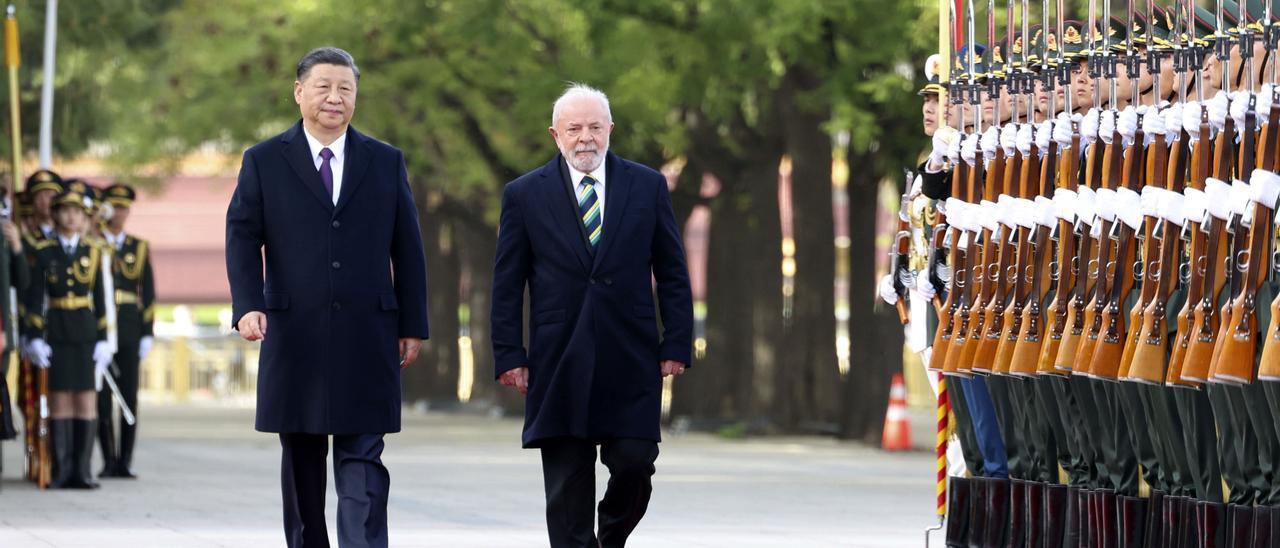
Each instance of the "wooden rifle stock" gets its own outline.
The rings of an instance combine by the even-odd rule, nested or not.
[[[1059,220],[1057,236],[1057,261],[1058,281],[1054,299],[1046,310],[1046,325],[1048,333],[1040,349],[1037,365],[1037,373],[1060,375],[1070,371],[1059,370],[1055,365],[1067,326],[1067,318],[1073,291],[1077,282],[1079,266],[1074,228],[1074,223],[1066,220]],[[1073,191],[1077,189],[1079,150],[1079,137],[1078,132],[1073,137],[1073,142],[1070,149],[1059,155],[1058,161],[1062,164],[1056,175],[1058,187]]]
[[[1103,331],[1103,314],[1107,311],[1108,291],[1112,277],[1112,271],[1117,269],[1116,264],[1112,259],[1112,231],[1116,220],[1098,219],[1101,229],[1097,238],[1098,272],[1091,301],[1086,309],[1085,323],[1087,330],[1084,337],[1080,340],[1076,358],[1078,367],[1072,373],[1095,376],[1093,369],[1093,355],[1097,348],[1099,339]],[[1120,144],[1118,136],[1113,136],[1112,143],[1105,145],[1103,156],[1103,166],[1102,188],[1115,189],[1120,177]]]
[[[964,252],[959,245],[961,230],[948,226],[947,230],[951,235],[951,244],[948,263],[952,272],[947,288],[945,300],[938,307],[939,322],[933,340],[929,369],[933,371],[941,371],[947,374],[946,367],[948,352],[956,325],[955,319],[960,303],[960,288],[963,287],[962,276],[966,273]],[[961,199],[964,195],[962,189],[970,168],[961,160],[953,169],[951,176],[951,196]]]
[[[1144,249],[1144,276],[1143,297],[1146,303],[1141,309],[1140,318],[1134,322],[1132,342],[1133,351],[1128,360],[1127,374],[1123,375],[1124,379],[1151,385],[1159,385],[1164,382],[1168,347],[1167,327],[1165,320],[1167,304],[1178,276],[1179,225],[1164,219],[1148,220],[1147,240]],[[1148,179],[1153,186],[1177,192],[1181,191],[1182,171],[1170,177],[1168,171],[1185,156],[1183,147],[1175,145],[1172,159],[1164,135],[1157,135],[1150,147],[1148,157]]]
[[[1217,339],[1217,330],[1219,319],[1216,308],[1217,299],[1226,283],[1224,272],[1227,245],[1226,220],[1214,217],[1209,222],[1204,266],[1205,270],[1204,289],[1200,300],[1195,307],[1191,329],[1191,337],[1182,370],[1182,379],[1200,383],[1208,381]],[[1231,180],[1231,172],[1234,126],[1232,118],[1228,117],[1223,130],[1219,133],[1214,149],[1215,178],[1225,182]],[[1195,267],[1199,267],[1200,263],[1195,263]]]
[[[983,266],[982,261],[983,244],[977,239],[980,231],[967,234],[968,249],[964,250],[962,259],[966,267],[963,273],[961,292],[958,308],[954,311],[952,322],[956,324],[952,337],[950,347],[946,352],[946,360],[943,373],[955,375],[971,375],[972,353],[965,361],[964,350],[970,345],[965,344],[971,330],[972,312],[975,295],[975,285],[981,283]],[[981,161],[976,161],[967,171],[964,185],[969,203],[976,203],[976,196],[980,195],[978,182],[983,179],[983,166]],[[961,274],[953,272],[953,277]]]
[[[1093,375],[1100,378],[1116,380],[1122,365],[1127,337],[1124,312],[1121,307],[1134,285],[1134,276],[1133,272],[1135,235],[1132,227],[1117,218],[1118,235],[1116,243],[1116,260],[1107,303],[1101,318],[1103,330],[1098,340],[1092,364],[1090,368]],[[1140,144],[1144,137],[1139,130],[1125,153],[1121,180],[1127,189],[1135,191],[1141,187],[1142,162],[1144,147]],[[1118,134],[1112,142],[1120,142]]]
[[[975,289],[979,294],[971,310],[969,342],[961,355],[961,369],[968,369],[979,374],[991,374],[994,358],[994,346],[980,356],[985,344],[986,327],[992,318],[986,313],[994,294],[994,290],[1000,279],[998,271],[1002,248],[1001,243],[1002,225],[997,223],[994,230],[983,230],[982,277]],[[986,174],[983,198],[992,201],[997,197],[1004,172],[1004,149],[998,146],[995,157],[991,162],[991,167]]]
[[[1026,267],[1020,265],[1018,275],[1026,288],[1022,298],[1021,310],[1016,319],[1009,344],[1012,348],[1010,360],[1010,372],[1017,376],[1033,377],[1039,374],[1039,357],[1043,343],[1045,328],[1041,304],[1048,293],[1049,287],[1043,282],[1048,273],[1051,254],[1048,228],[1038,224],[1029,231],[1029,240],[1025,245],[1030,246]],[[1028,176],[1027,193],[1050,198],[1055,187],[1055,175],[1057,156],[1056,143],[1051,141],[1046,149],[1041,151],[1034,167],[1034,173]]]
[[[1086,311],[1090,309],[1086,302],[1086,297],[1091,291],[1097,280],[1097,272],[1089,269],[1097,254],[1097,247],[1091,233],[1091,221],[1081,220],[1079,237],[1077,242],[1076,259],[1079,268],[1065,320],[1067,325],[1060,343],[1059,352],[1055,360],[1055,369],[1076,374],[1077,354],[1087,325]],[[1099,143],[1093,143],[1086,154],[1085,174],[1090,188],[1097,186],[1101,167],[1100,148]],[[1086,367],[1081,366],[1078,373],[1087,375]]]
[[[1238,383],[1248,383],[1253,381],[1258,327],[1257,306],[1257,291],[1265,279],[1271,266],[1271,245],[1273,234],[1274,210],[1268,204],[1252,203],[1252,218],[1249,225],[1249,237],[1247,245],[1247,258],[1240,293],[1231,303],[1229,320],[1220,342],[1222,349],[1212,379],[1219,382]],[[1261,156],[1260,164],[1263,170],[1275,171],[1276,165],[1277,120],[1280,116],[1280,107],[1273,105],[1268,112],[1268,124],[1263,130],[1263,138],[1259,151]],[[1259,364],[1259,377],[1267,366],[1267,346],[1274,346],[1269,340],[1264,343],[1263,359]],[[1246,147],[1245,154],[1254,153],[1253,149]],[[1252,175],[1242,170],[1242,177]],[[1274,366],[1274,349],[1271,357]]]
[[[1202,265],[1205,259],[1207,239],[1201,227],[1201,219],[1187,219],[1187,228],[1191,239],[1188,243],[1189,273],[1186,299],[1182,308],[1177,315],[1177,330],[1166,376],[1166,384],[1171,386],[1198,387],[1199,383],[1185,379],[1183,373],[1190,342],[1193,337],[1192,326],[1194,311],[1204,292],[1204,269]],[[1202,138],[1195,143],[1191,153],[1190,170],[1191,168],[1190,188],[1202,191],[1208,175],[1209,157],[1207,138]],[[1200,131],[1208,132],[1207,119],[1202,116]]]
[[[993,371],[997,374],[1006,375],[1012,374],[1012,360],[1021,327],[1021,317],[1027,288],[1022,274],[1030,257],[1029,230],[1015,222],[1010,231],[1010,239],[1003,244],[1010,252],[1002,263],[1003,291],[998,293],[992,303],[999,305],[990,312],[1000,314],[999,322],[988,329],[988,341],[995,346]],[[1034,195],[1032,175],[1039,175],[1038,164],[1030,152],[1026,157],[1019,153],[1015,162],[1011,162],[1011,167],[1017,167],[1016,176],[1010,176],[1010,171],[1006,172],[1006,193],[1015,198],[1030,198]]]

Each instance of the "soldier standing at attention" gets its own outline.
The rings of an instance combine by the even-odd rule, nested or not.
[[[101,245],[83,236],[92,204],[88,196],[72,189],[57,195],[51,203],[55,231],[52,237],[35,242],[29,256],[33,270],[32,281],[23,295],[29,321],[25,325],[28,355],[37,366],[49,369],[53,474],[51,488],[97,488],[90,469],[97,412],[95,388],[111,359],[106,333],[103,281],[100,275]]]
[[[105,189],[105,202],[110,205],[111,215],[102,228],[102,235],[112,254],[112,268],[115,292],[114,304],[117,308],[117,348],[114,358],[115,370],[111,372],[116,380],[125,402],[136,416],[140,363],[152,348],[155,293],[153,273],[150,261],[148,242],[125,232],[125,225],[136,197],[136,191],[128,185],[115,184]],[[130,425],[121,420],[118,447],[114,440],[114,418],[111,395],[107,390],[99,393],[99,437],[105,463],[100,477],[135,478],[131,464],[137,429],[137,423]]]

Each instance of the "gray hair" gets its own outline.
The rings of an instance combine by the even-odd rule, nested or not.
[[[552,117],[552,126],[554,126],[559,118],[565,105],[577,99],[593,99],[601,102],[610,123],[612,119],[609,101],[606,95],[601,91],[585,84],[570,82],[568,87],[554,103]]]
[[[332,47],[319,47],[310,51],[298,62],[296,70],[296,77],[299,82],[303,81],[315,65],[322,64],[328,64],[347,67],[353,72],[357,82],[360,78],[360,72],[352,55],[343,49]]]

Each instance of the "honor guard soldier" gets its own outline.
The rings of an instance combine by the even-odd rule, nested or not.
[[[51,203],[55,232],[51,237],[37,241],[29,254],[33,277],[23,299],[29,316],[26,326],[29,356],[37,366],[49,369],[53,474],[51,488],[94,488],[98,487],[90,470],[97,415],[96,386],[112,358],[106,338],[105,297],[99,263],[102,255],[101,244],[84,235],[92,205],[91,199],[81,192],[66,190],[56,196]]]
[[[136,197],[136,191],[128,185],[115,184],[105,189],[105,199],[111,214],[102,229],[102,236],[111,252],[117,327],[117,343],[113,370],[109,372],[115,378],[125,403],[136,417],[140,362],[144,359],[152,347],[155,291],[153,274],[147,241],[125,232],[125,225]],[[113,436],[116,419],[113,412],[112,395],[106,390],[99,393],[99,439],[105,462],[101,477],[135,478],[131,465],[137,430],[137,424],[128,424],[121,418],[119,425],[119,442],[117,446]]]
[[[58,174],[52,171],[42,169],[31,175],[27,180],[26,191],[31,201],[32,215],[23,217],[32,221],[26,237],[30,241],[54,238],[54,223],[52,217],[51,205],[55,196],[63,191],[63,180]]]
[[[15,303],[11,302],[9,291],[0,291],[0,329],[3,329],[4,348],[0,353],[0,441],[14,439],[17,435],[12,407],[9,400],[9,388],[6,381],[10,364],[11,351],[19,342],[15,310]],[[13,220],[13,208],[6,197],[0,204],[0,231],[5,239],[8,252],[9,283],[20,294],[27,287],[29,280],[28,264],[24,254],[23,238],[20,230]]]

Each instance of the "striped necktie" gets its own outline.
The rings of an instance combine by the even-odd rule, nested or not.
[[[593,248],[597,247],[601,237],[601,229],[602,225],[600,204],[595,189],[596,180],[588,175],[581,180],[581,184],[586,188],[579,202],[579,207],[582,221],[585,227],[589,242]]]

